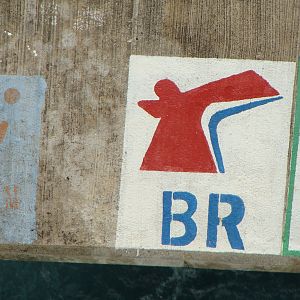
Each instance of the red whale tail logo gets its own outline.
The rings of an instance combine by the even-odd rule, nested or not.
[[[280,94],[268,82],[252,70],[215,81],[182,93],[173,81],[166,79],[158,81],[153,89],[160,100],[142,100],[138,102],[139,106],[152,116],[160,120],[149,147],[145,155],[140,169],[151,171],[191,172],[212,173],[217,173],[217,168],[207,140],[201,125],[201,118],[206,108],[213,103],[234,101],[276,96]]]

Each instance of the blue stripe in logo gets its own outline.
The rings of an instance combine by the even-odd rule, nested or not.
[[[213,149],[217,164],[218,169],[220,173],[225,173],[225,171],[221,152],[219,144],[217,129],[218,126],[221,120],[225,118],[242,112],[259,106],[264,105],[271,102],[277,101],[283,98],[282,96],[277,96],[279,97],[265,99],[233,107],[219,111],[212,116],[209,122],[209,131]]]

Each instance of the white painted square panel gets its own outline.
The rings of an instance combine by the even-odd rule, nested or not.
[[[281,250],[289,139],[295,70],[295,63],[265,61],[164,57],[131,56],[129,75],[123,156],[116,243],[117,248],[173,249],[178,250],[280,254]]]

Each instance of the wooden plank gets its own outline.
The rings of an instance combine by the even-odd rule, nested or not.
[[[191,252],[147,250],[114,250],[115,245],[126,101],[129,54],[167,56],[232,58],[283,61],[296,61],[300,53],[300,8],[298,0],[269,1],[209,0],[166,0],[162,1],[148,0],[117,1],[111,0],[53,0],[2,0],[0,4],[0,75],[43,76],[47,84],[45,107],[42,114],[39,173],[36,203],[37,238],[33,245],[0,245],[0,256],[4,258],[25,259],[42,259],[90,262],[188,266],[215,268],[229,268],[283,271],[300,271],[298,259],[292,258],[257,255],[216,254]]]
[[[296,61],[299,54],[299,2],[286,0],[282,1],[215,1],[211,0],[199,1],[188,0],[180,1],[161,1],[158,6],[156,0],[151,1],[135,1],[135,8],[138,12],[134,34],[132,54],[176,56],[257,59],[289,61]]]
[[[1,41],[1,74],[43,75],[46,79],[48,87],[45,107],[43,117],[39,187],[37,204],[38,236],[37,244],[113,245],[114,239],[115,218],[118,196],[118,183],[121,155],[123,124],[129,52],[128,42],[131,32],[131,2],[117,1],[52,1],[1,1],[2,24]]]

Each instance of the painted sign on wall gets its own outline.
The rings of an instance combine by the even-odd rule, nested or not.
[[[202,251],[234,252],[280,254],[282,245],[282,226],[284,219],[285,192],[287,177],[287,169],[295,64],[287,62],[163,57],[132,56],[130,62],[129,79],[122,169],[116,247],[125,248],[168,249]]]
[[[290,167],[290,179],[288,189],[288,201],[286,211],[286,222],[284,235],[283,252],[284,255],[291,255],[300,256],[300,185],[299,187],[300,179],[300,156],[299,149],[300,107],[300,66],[298,62],[298,77],[296,105],[294,126],[292,144],[292,151]]]
[[[0,176],[0,243],[32,243],[36,238],[36,218],[35,207],[38,169],[41,120],[41,112],[44,102],[44,97],[46,86],[45,81],[40,77],[10,76],[0,76],[0,159],[1,163]]]

